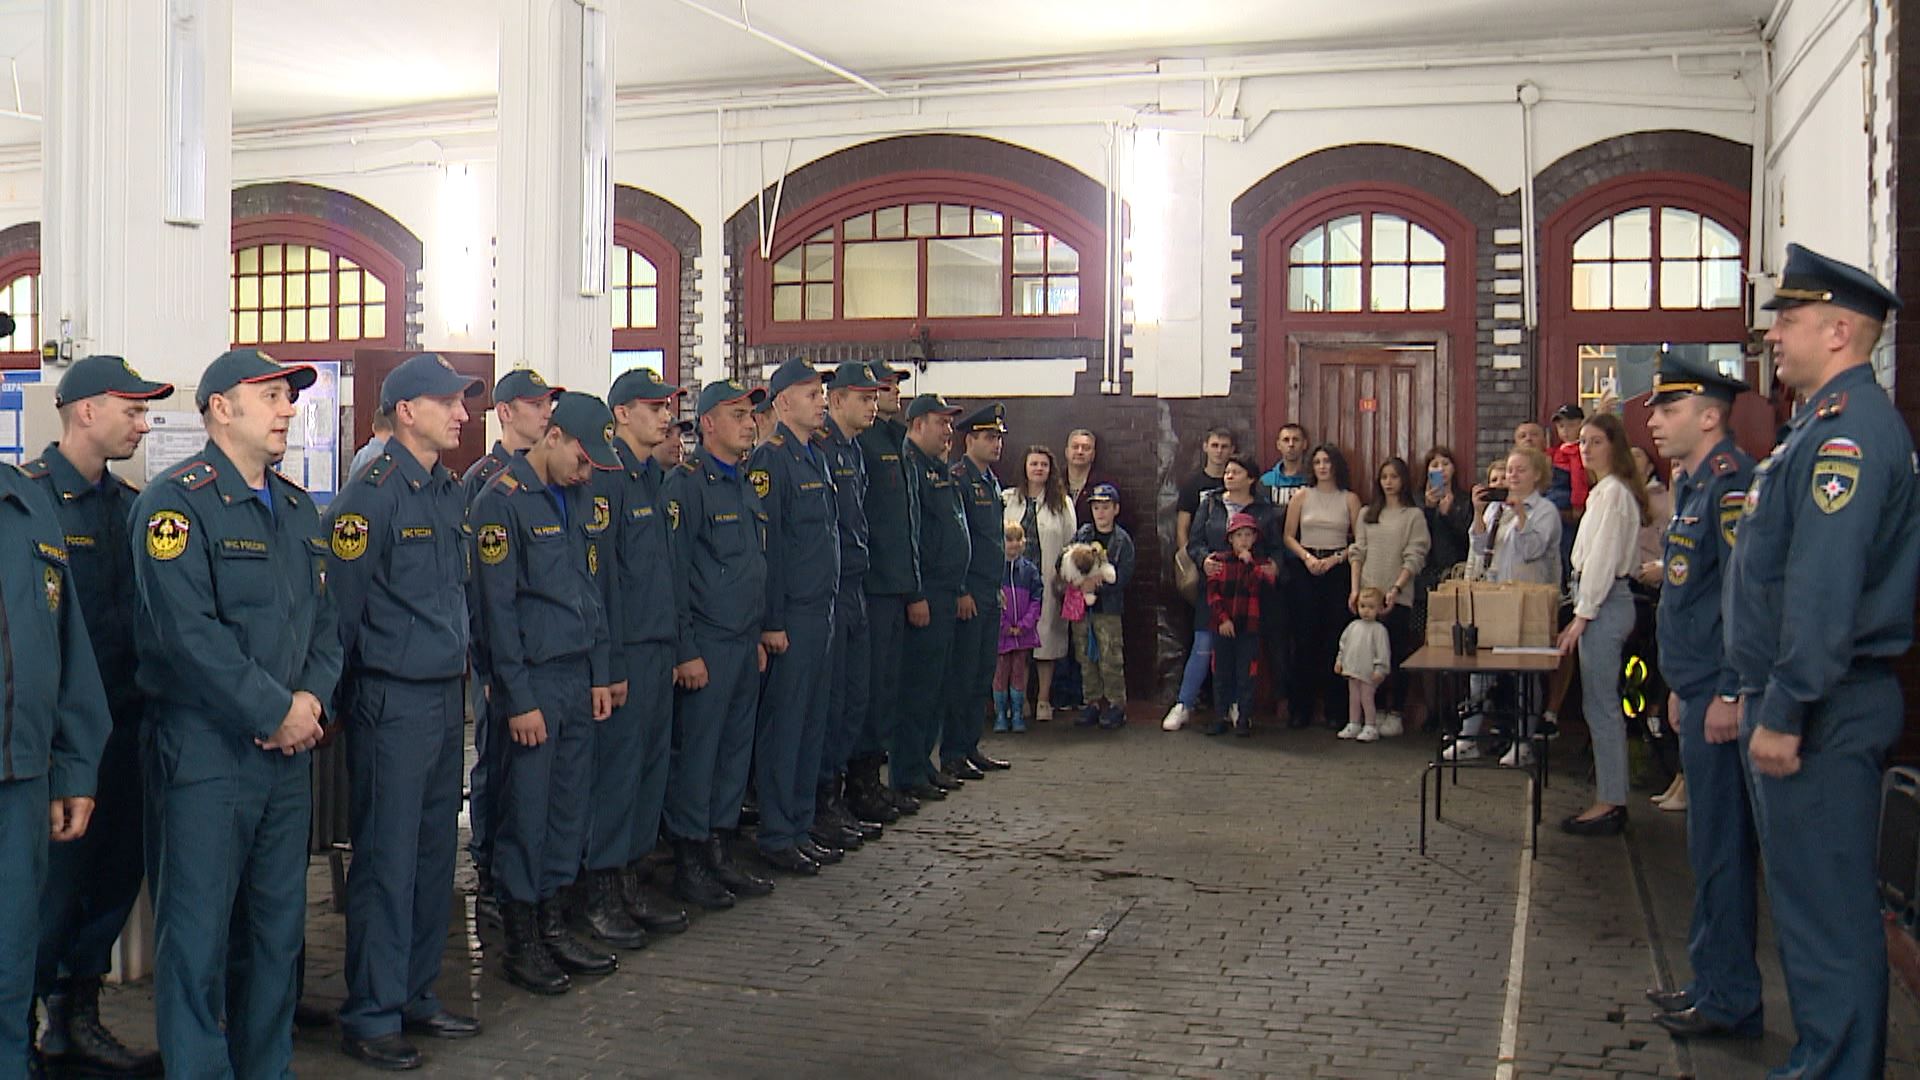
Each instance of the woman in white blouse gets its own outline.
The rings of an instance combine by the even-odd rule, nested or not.
[[[1066,491],[1064,476],[1048,446],[1035,445],[1026,450],[1021,483],[1002,488],[1004,523],[1022,525],[1026,538],[1026,555],[1041,571],[1044,585],[1041,616],[1037,629],[1041,644],[1034,650],[1037,684],[1032,707],[1040,722],[1052,719],[1051,692],[1055,662],[1066,656],[1068,645],[1067,625],[1060,617],[1061,597],[1057,578],[1061,555],[1077,528],[1074,506]]]
[[[1621,833],[1627,821],[1628,769],[1626,721],[1618,688],[1623,643],[1634,627],[1635,611],[1628,583],[1638,564],[1638,531],[1652,519],[1648,494],[1633,463],[1623,422],[1609,412],[1585,420],[1580,436],[1582,462],[1594,479],[1572,551],[1574,617],[1557,642],[1563,656],[1578,649],[1582,676],[1584,712],[1595,750],[1596,800],[1587,810],[1562,821],[1563,830],[1574,835],[1603,836]]]

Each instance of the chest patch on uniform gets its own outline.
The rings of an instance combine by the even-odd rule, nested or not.
[[[69,548],[82,548],[91,549],[97,546],[96,538],[92,536],[67,534],[64,539]]]
[[[192,524],[182,513],[170,510],[163,510],[152,514],[146,528],[146,552],[155,561],[169,561],[177,558],[185,552]]]
[[[1685,584],[1689,576],[1690,570],[1690,562],[1687,556],[1683,554],[1675,554],[1668,559],[1666,578],[1669,584],[1675,586],[1681,586]]]
[[[1718,508],[1718,521],[1723,540],[1730,547],[1734,546],[1738,524],[1746,509],[1746,495],[1740,492],[1729,492],[1720,497]]]
[[[1837,513],[1849,504],[1856,491],[1859,477],[1859,465],[1847,459],[1822,457],[1815,463],[1811,478],[1811,493],[1816,507],[1826,514]]]
[[[266,541],[248,538],[222,538],[220,546],[222,555],[228,557],[263,558],[270,554]]]
[[[535,538],[550,538],[562,535],[563,527],[557,524],[534,525],[529,531]]]
[[[43,567],[43,578],[47,605],[50,612],[58,613],[62,594],[61,579],[58,569],[52,566]]]
[[[764,469],[755,469],[750,471],[748,478],[757,495],[763,499],[767,497],[770,491],[771,483],[769,471]]]
[[[739,516],[737,512],[725,512],[713,514],[711,520],[716,523],[729,523],[739,521]]]
[[[665,505],[671,529],[677,531],[681,524],[681,506],[677,500],[671,500]]]
[[[58,564],[64,565],[67,560],[67,553],[59,547],[42,542],[38,542],[36,546],[41,557]]]
[[[607,497],[596,495],[593,499],[593,516],[590,531],[597,533],[604,531],[611,523],[610,503]]]
[[[799,484],[800,490],[809,492],[822,490],[825,486],[824,481],[807,481]]]
[[[631,509],[631,517],[636,520],[651,518],[654,514],[654,508],[650,506],[638,506]]]
[[[479,527],[476,534],[476,541],[481,561],[487,565],[497,565],[505,559],[509,551],[508,531],[503,524],[486,524]]]
[[[404,527],[400,530],[399,539],[403,541],[411,541],[430,540],[434,535],[434,529],[430,526],[416,526],[412,527]]]
[[[337,516],[332,529],[330,547],[334,556],[344,561],[353,561],[363,556],[367,549],[370,527],[366,518],[358,514],[347,513]]]

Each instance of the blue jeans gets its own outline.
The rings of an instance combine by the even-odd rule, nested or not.
[[[1210,670],[1215,646],[1215,634],[1201,626],[1196,626],[1191,651],[1186,663],[1178,696],[1178,703],[1191,709],[1199,704],[1200,691]],[[1208,614],[1201,612],[1196,614],[1196,620],[1204,624]]]
[[[1623,646],[1635,623],[1634,602],[1625,580],[1617,580],[1578,641],[1584,713],[1593,744],[1598,801],[1624,807],[1627,801],[1629,784],[1625,713],[1619,690]]]

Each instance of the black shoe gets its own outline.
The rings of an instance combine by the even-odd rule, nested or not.
[[[994,758],[981,751],[977,750],[967,756],[967,761],[976,768],[984,772],[996,770],[1007,770],[1012,767],[1009,761]]]
[[[424,1061],[420,1053],[399,1031],[369,1039],[357,1039],[349,1035],[342,1035],[342,1048],[347,1055],[374,1068],[390,1071],[405,1071],[420,1068]]]
[[[560,901],[555,898],[540,902],[538,909],[539,931],[541,941],[556,964],[568,974],[604,976],[618,969],[618,961],[615,954],[597,949],[573,936],[565,927]]]
[[[532,903],[505,901],[501,904],[506,937],[503,971],[509,982],[536,994],[557,995],[570,990],[571,980],[558,966],[540,939],[535,907]]]
[[[1618,835],[1625,830],[1628,819],[1627,810],[1623,805],[1590,819],[1582,821],[1578,815],[1569,816],[1561,822],[1562,831],[1571,835],[1580,836],[1601,837]]]
[[[588,872],[584,886],[584,899],[575,912],[574,923],[576,928],[609,946],[619,949],[635,950],[645,947],[647,940],[645,931],[628,916],[624,908],[620,879],[622,872],[616,868]]]
[[[985,779],[986,772],[966,758],[961,758],[942,764],[941,771],[960,781],[971,781]]]
[[[905,811],[894,802],[880,783],[878,762],[861,762],[849,776],[844,805],[854,819],[888,825],[896,823]]]
[[[852,828],[817,821],[813,828],[809,831],[808,838],[819,846],[844,852],[856,850],[864,844],[864,837]]]
[[[943,801],[948,797],[947,789],[928,782],[923,782],[905,789],[906,793],[914,799],[921,802],[934,801]]]
[[[821,866],[833,865],[843,861],[845,849],[837,845],[823,842],[811,834],[802,838],[794,845],[798,851]]]
[[[403,1031],[438,1039],[455,1040],[477,1037],[482,1031],[480,1020],[443,1010],[431,1016],[423,1018],[403,1018]]]
[[[848,808],[845,819],[845,826],[860,837],[863,842],[880,839],[884,834],[884,826],[879,822],[872,820],[867,820],[855,815]]]
[[[1689,992],[1685,990],[1671,990],[1649,989],[1646,993],[1647,1000],[1663,1012],[1681,1012],[1691,1009],[1695,1004]]]
[[[883,786],[881,790],[885,799],[903,817],[917,814],[921,808],[920,800],[914,795],[906,791],[888,786]]]
[[[959,789],[964,786],[964,780],[943,770],[934,770],[929,775],[927,783],[945,792],[951,792]]]
[[[1120,706],[1110,706],[1102,715],[1098,725],[1104,730],[1116,730],[1126,725],[1126,715]]]
[[[1764,1034],[1764,1027],[1758,1020],[1731,1026],[1701,1015],[1696,1006],[1681,1011],[1673,1012],[1662,1012],[1655,1015],[1654,1022],[1673,1035],[1685,1038],[1719,1038],[1758,1039]]]
[[[704,849],[708,869],[716,881],[737,896],[757,897],[767,895],[774,891],[773,882],[746,872],[734,864],[727,839],[719,835],[713,835],[707,840]]]
[[[760,852],[761,859],[769,866],[784,873],[800,876],[816,876],[820,870],[820,864],[805,854],[797,846],[786,848]]]
[[[649,934],[678,934],[687,930],[690,924],[685,910],[657,910],[652,907],[642,883],[641,863],[630,864],[621,875],[622,906],[628,917]]]
[[[673,843],[677,867],[672,889],[673,895],[681,900],[708,910],[723,910],[735,906],[735,895],[714,878],[707,865],[702,842],[675,839]]]
[[[46,1064],[61,1074],[156,1077],[161,1074],[161,1058],[157,1051],[132,1049],[123,1044],[101,1023],[98,1001],[101,983],[99,979],[72,978],[57,981],[55,992],[48,995],[48,1028],[64,1031],[64,1052],[46,1057]]]
[[[1101,714],[1097,705],[1087,704],[1081,716],[1074,721],[1074,727],[1093,727],[1101,721]]]

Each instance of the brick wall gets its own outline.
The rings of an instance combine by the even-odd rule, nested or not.
[[[37,252],[40,247],[40,226],[38,222],[25,222],[0,230],[0,262],[26,252]]]
[[[403,266],[404,326],[402,349],[418,349],[423,326],[420,276],[424,262],[422,242],[406,226],[371,203],[343,191],[302,183],[288,181],[248,185],[232,191],[231,213],[234,224],[250,218],[274,214],[295,214],[324,221],[356,234],[392,255]]]

